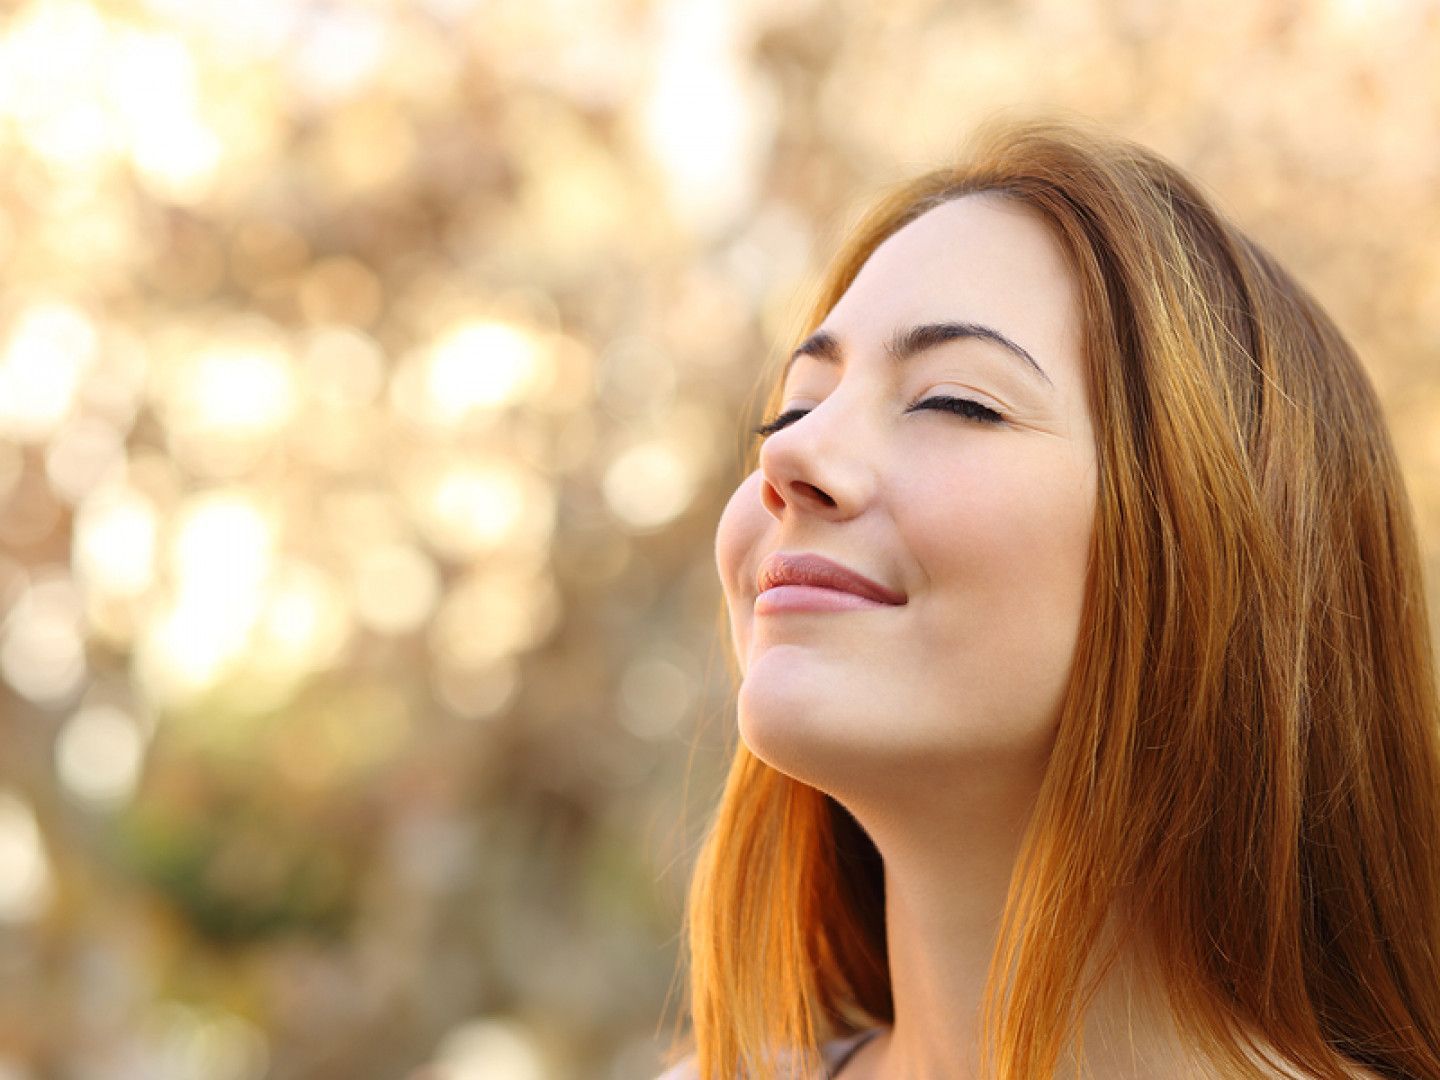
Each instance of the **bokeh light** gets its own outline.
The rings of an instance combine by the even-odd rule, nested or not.
[[[146,733],[123,711],[113,706],[100,705],[80,709],[69,719],[58,736],[55,745],[57,774],[63,787],[83,800],[106,806],[122,803],[132,795],[138,784],[145,750]]]
[[[37,442],[51,434],[70,410],[80,382],[94,362],[97,335],[94,326],[82,311],[62,301],[39,301],[25,308],[15,319],[0,356],[0,430],[20,441]]]
[[[0,789],[0,923],[13,924],[36,920],[44,914],[53,896],[51,865],[33,810],[19,794],[11,790]]]

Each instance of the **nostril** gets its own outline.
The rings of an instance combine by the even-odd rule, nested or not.
[[[834,499],[821,489],[811,483],[800,480],[792,480],[785,483],[784,489],[791,494],[788,500],[781,492],[781,488],[768,480],[761,483],[761,504],[772,513],[777,513],[784,509],[788,502],[792,502],[798,499],[820,504],[826,508],[833,509],[837,504]]]
[[[796,486],[809,492],[813,493],[815,498],[828,507],[833,507],[836,505],[834,501],[827,493],[815,486],[807,482],[801,481],[796,481]]]
[[[768,481],[764,481],[761,486],[761,496],[762,504],[769,510],[773,512],[783,508],[785,502],[773,484]]]

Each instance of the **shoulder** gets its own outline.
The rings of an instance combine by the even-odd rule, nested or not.
[[[699,1076],[696,1061],[696,1055],[692,1053],[662,1073],[656,1080],[699,1080]]]
[[[850,1059],[859,1048],[884,1029],[872,1028],[826,1042],[821,1048],[821,1055],[828,1073],[833,1076]],[[691,1053],[659,1076],[654,1080],[700,1080],[696,1054]],[[1373,1080],[1367,1077],[1362,1080]]]

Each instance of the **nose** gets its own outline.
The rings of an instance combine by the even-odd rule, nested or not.
[[[841,519],[858,514],[874,491],[873,472],[864,465],[853,414],[847,424],[836,405],[840,402],[837,393],[765,440],[760,449],[759,465],[762,476],[761,501],[767,511],[782,522],[787,512]]]

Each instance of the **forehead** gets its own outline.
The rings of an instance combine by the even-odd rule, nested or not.
[[[932,209],[891,235],[875,250],[821,325],[845,342],[869,348],[886,339],[897,326],[944,320],[968,320],[991,325],[1028,349],[1049,370],[1077,366],[1081,345],[1079,292],[1060,243],[1039,213],[1013,200],[990,192],[964,196]]]

